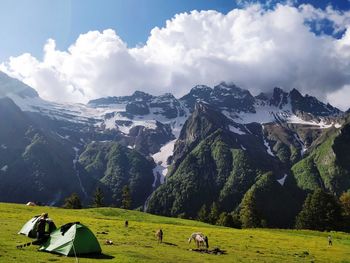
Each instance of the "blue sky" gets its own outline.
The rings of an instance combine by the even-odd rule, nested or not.
[[[225,13],[245,3],[255,1],[240,1],[240,4],[233,0],[129,0],[41,0],[0,0],[0,61],[4,61],[10,56],[15,56],[28,52],[39,58],[42,56],[42,48],[48,38],[55,38],[58,49],[64,50],[75,41],[78,36],[91,30],[101,30],[109,28],[113,28],[129,47],[144,43],[147,39],[152,28],[164,26],[166,20],[172,18],[175,14],[195,10],[216,10]],[[350,4],[348,0],[329,1],[325,0],[313,0],[309,1],[297,1],[297,4],[304,3],[310,3],[317,7],[325,8],[329,4],[341,10],[349,10]],[[271,1],[275,4],[279,1]]]

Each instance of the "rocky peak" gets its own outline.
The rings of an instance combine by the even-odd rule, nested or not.
[[[263,101],[269,101],[271,97],[272,96],[266,93],[262,92],[256,96],[255,95],[255,99],[257,99]]]
[[[210,93],[212,90],[213,89],[205,85],[197,85],[191,89],[190,92],[191,93]]]
[[[177,116],[181,116],[185,113],[185,109],[184,108],[181,104],[178,99],[177,99],[170,93],[166,93],[164,94],[153,98],[150,104],[151,109],[152,108],[159,108],[163,111],[159,112],[164,116],[169,119],[176,118]]]
[[[212,88],[209,87],[204,85],[198,85],[194,87],[193,87],[188,94],[184,96],[184,98],[188,96],[189,97],[193,97],[193,98],[205,100],[209,98],[212,91]]]
[[[139,92],[138,90],[134,92],[130,97],[131,100],[142,101],[148,101],[152,99],[153,97],[153,96],[147,93],[140,91]]]
[[[184,102],[190,109],[190,110],[194,110],[195,104],[198,102],[205,102],[217,108],[226,109],[230,111],[239,112],[254,112],[254,98],[248,90],[244,90],[240,88],[233,84],[230,84],[225,82],[221,82],[220,84],[215,86],[213,89],[209,87],[201,85],[202,86],[197,86],[191,89],[190,93],[182,97],[180,100]]]
[[[270,100],[270,105],[272,105],[277,107],[281,109],[282,109],[284,105],[286,105],[288,102],[288,93],[281,89],[282,88],[275,87],[273,91],[272,96]]]
[[[329,104],[326,104],[320,101],[316,98],[307,94],[304,97],[298,90],[294,89],[290,92],[290,96],[289,94],[291,100],[292,110],[294,113],[301,112],[308,113],[314,116],[325,117],[332,116],[336,116],[342,113],[340,110],[334,107]]]
[[[241,98],[250,97],[252,96],[248,90],[245,90],[238,87],[234,84],[233,83],[221,82],[220,84],[215,86],[213,90],[213,95],[224,96],[233,96],[236,98]]]
[[[301,93],[296,89],[295,88],[291,90],[289,94],[291,99],[292,100],[294,101],[303,99],[303,97]]]
[[[158,103],[165,102],[170,103],[178,100],[174,97],[174,95],[170,93],[166,93],[161,95],[154,97],[153,96],[152,103]]]

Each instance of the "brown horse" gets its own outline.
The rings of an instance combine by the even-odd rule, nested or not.
[[[155,235],[156,239],[157,237],[158,243],[162,243],[163,236],[163,232],[162,229],[160,229],[156,231]]]

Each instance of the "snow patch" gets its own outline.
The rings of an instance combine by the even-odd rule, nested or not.
[[[174,147],[176,140],[177,139],[175,139],[162,146],[159,152],[152,155],[152,157],[154,160],[156,164],[156,166],[153,170],[154,177],[154,181],[152,185],[154,189],[158,176],[160,176],[160,181],[163,185],[164,179],[167,173],[168,169],[167,159],[173,154]]]
[[[315,126],[319,127],[320,129],[324,129],[329,128],[333,125],[339,126],[339,124],[327,123],[322,117],[319,122],[313,121],[306,121],[295,115],[292,111],[292,107],[290,102],[290,98],[288,98],[288,103],[281,108],[274,106],[266,104],[266,102],[257,100],[258,101],[254,104],[255,112],[230,112],[226,109],[221,112],[229,119],[237,123],[243,124],[254,123],[258,123],[262,124],[275,122],[278,121],[284,121],[288,123]]]
[[[301,156],[303,156],[307,150],[307,148],[304,143],[300,138],[298,135],[299,134],[294,134],[294,137],[297,141],[301,147]]]
[[[155,190],[157,180],[160,179],[160,183],[163,184],[165,180],[165,177],[168,171],[168,167],[167,160],[171,155],[173,155],[174,146],[177,139],[176,139],[169,142],[160,148],[160,151],[152,155],[152,157],[154,160],[156,164],[156,166],[153,170],[154,180],[152,184],[153,190]],[[147,210],[148,202],[150,198],[152,193],[147,197],[147,198],[144,204],[144,211],[146,211]]]
[[[240,129],[231,125],[229,125],[229,130],[234,133],[241,135],[244,135],[247,134]]]
[[[320,122],[311,121],[307,121],[303,120],[297,116],[295,115],[291,115],[285,120],[289,123],[295,124],[299,124],[313,126],[317,126],[321,129],[324,129],[329,128],[333,126],[333,123],[326,123],[322,118]]]
[[[267,139],[263,138],[264,144],[267,149],[267,153],[272,156],[275,157],[275,156],[271,149],[269,143],[265,140]]]
[[[283,186],[288,175],[286,173],[283,177],[283,178],[277,180],[277,182],[281,184],[281,186]]]
[[[8,169],[8,165],[4,165],[0,170],[3,172],[6,172]]]

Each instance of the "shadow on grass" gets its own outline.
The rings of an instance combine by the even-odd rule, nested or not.
[[[109,255],[107,255],[102,253],[100,254],[90,254],[78,255],[78,258],[82,258],[97,259],[113,259],[116,257]]]
[[[167,242],[163,242],[161,243],[166,245],[173,246],[179,246],[173,243]]]

